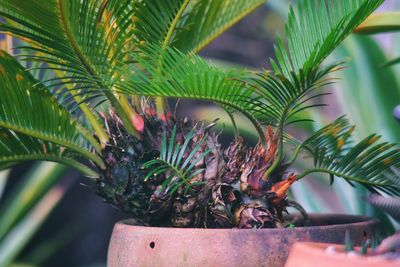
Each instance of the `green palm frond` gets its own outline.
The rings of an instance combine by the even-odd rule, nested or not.
[[[14,58],[0,50],[0,128],[5,137],[2,147],[2,153],[13,147],[12,141],[20,140],[21,144],[16,146],[17,151],[24,151],[21,146],[32,144],[32,153],[38,156],[38,146],[42,145],[42,154],[46,154],[45,150],[48,149],[57,153],[61,150],[54,150],[50,143],[69,150],[94,161],[100,166],[102,166],[102,161],[96,154],[92,153],[92,147],[100,151],[100,147],[98,143],[85,128],[73,121],[69,112],[60,106],[54,98],[50,95],[46,89],[37,84],[37,81],[16,62]],[[28,156],[31,146],[27,146],[25,156]],[[43,140],[41,141],[35,141],[29,137]]]
[[[317,172],[326,173],[333,177],[339,177],[343,178],[350,183],[357,182],[361,184],[374,193],[379,191],[395,195],[400,195],[400,177],[396,169],[400,167],[400,149],[398,145],[386,142],[376,143],[381,138],[374,134],[369,136],[351,147],[349,138],[350,138],[354,128],[347,123],[343,118],[340,118],[316,133],[304,142],[304,147],[312,153],[314,158],[314,167],[305,171],[297,177],[300,179],[311,173]]]
[[[265,108],[263,114],[263,118],[272,124],[281,128],[298,121],[294,119],[295,115],[309,108],[324,106],[326,105],[321,103],[322,104],[311,103],[311,101],[327,94],[323,92],[315,92],[334,81],[326,77],[330,72],[336,71],[341,63],[337,63],[320,68],[315,68],[311,70],[306,74],[302,71],[300,71],[299,75],[291,74],[290,78],[283,76],[275,76],[269,73],[263,73],[259,74],[255,77],[250,77],[247,81],[256,88],[257,95],[261,96],[268,103],[268,108]],[[311,93],[315,93],[314,94],[310,96]]]
[[[285,46],[283,40],[279,39],[275,51],[277,62],[272,61],[274,69],[277,73],[282,73],[289,78],[292,72],[298,74],[301,69],[305,74],[309,70],[320,64],[340,43],[348,35],[384,1],[382,0],[354,0],[350,1],[346,0],[331,1],[319,0],[306,0],[300,1],[296,12],[291,6],[285,30],[287,42],[287,46]]]
[[[306,109],[326,105],[322,103],[309,103],[326,93],[309,94],[333,81],[324,77],[330,72],[336,70],[340,64],[335,64],[325,67],[320,67],[321,62],[338,46],[340,42],[358,26],[361,22],[381,4],[384,0],[361,0],[349,1],[343,0],[335,1],[313,0],[299,1],[297,13],[291,8],[285,31],[288,46],[285,46],[282,39],[278,37],[278,43],[275,51],[277,62],[270,60],[276,75],[262,74],[254,79],[250,79],[250,84],[254,85],[263,98],[268,100],[269,110],[265,109],[264,116],[278,127],[280,137],[276,160],[266,173],[269,174],[274,171],[283,157],[284,127],[291,123],[298,122],[293,116]],[[308,117],[300,121],[310,120]]]
[[[39,139],[13,131],[8,129],[0,128],[0,170],[9,168],[16,164],[28,161],[52,161],[61,163],[75,168],[85,175],[94,178],[98,177],[98,174],[89,168],[75,160],[75,158],[80,155],[72,151],[66,150],[62,147],[49,142],[43,141]]]
[[[114,79],[118,78],[119,73],[115,73],[117,62],[128,60],[131,50],[149,43],[163,43],[164,47],[170,44],[175,36],[178,25],[187,11],[190,0],[166,1],[156,0],[146,1],[114,0],[105,0],[101,1],[93,0],[84,1],[76,0],[67,1],[63,0],[18,0],[14,1],[0,0],[0,16],[4,18],[6,22],[0,22],[0,32],[10,33],[34,45],[20,47],[22,52],[19,56],[20,60],[43,62],[42,67],[65,74],[42,82],[56,87],[63,86],[70,90],[57,90],[57,92],[68,92],[72,94],[75,105],[80,105],[98,134],[102,139],[103,144],[106,140],[103,131],[91,112],[83,103],[96,99],[98,103],[103,101],[105,97],[110,100],[122,119],[127,130],[132,134],[136,134],[124,109],[113,92]],[[233,21],[246,14],[256,5],[252,4],[246,4],[241,11],[237,4],[218,10],[219,18],[225,17],[225,21],[219,21],[214,25],[219,33],[212,33],[213,38],[231,25]],[[208,5],[209,1],[197,1],[191,5],[190,11],[198,10],[191,8],[202,2]],[[216,16],[211,10],[202,10],[210,16]],[[227,14],[229,10],[235,13]]]
[[[188,55],[168,46],[165,51],[161,52],[162,48],[158,45],[152,45],[148,44],[146,48],[132,55],[132,59],[140,68],[140,69],[135,66],[126,66],[120,70],[121,76],[121,80],[114,83],[114,88],[120,93],[158,97],[158,96],[167,97],[207,100],[229,107],[240,112],[248,118],[256,128],[261,138],[264,138],[263,130],[259,124],[259,120],[264,112],[264,109],[270,109],[260,98],[251,87],[238,80],[244,74],[233,71],[224,71],[208,63],[197,55],[191,54]],[[161,69],[159,63],[161,60],[163,63]]]
[[[185,135],[184,143],[182,144],[176,142],[176,134],[177,126],[175,125],[168,142],[168,136],[164,134],[160,150],[160,157],[156,159],[146,162],[142,167],[148,169],[152,168],[146,176],[146,180],[152,177],[161,174],[167,175],[165,181],[162,185],[162,189],[169,189],[167,190],[171,195],[179,188],[184,185],[190,186],[193,185],[190,181],[205,170],[204,168],[196,169],[196,164],[200,161],[213,150],[209,149],[203,150],[203,145],[206,141],[206,137],[202,138],[190,152],[189,149],[189,145],[196,130],[193,129]]]
[[[292,142],[285,136],[285,127],[290,124],[312,120],[306,117],[300,119],[296,119],[296,115],[307,109],[324,106],[326,105],[322,103],[316,103],[310,102],[329,93],[315,92],[326,85],[332,83],[332,79],[326,78],[327,74],[333,71],[337,70],[339,63],[320,68],[316,67],[306,73],[300,71],[298,75],[292,72],[290,78],[281,75],[275,76],[269,73],[259,74],[258,77],[251,77],[245,80],[255,88],[257,99],[251,100],[256,104],[262,104],[262,111],[260,116],[261,120],[266,121],[277,128],[279,134],[277,155],[275,161],[267,171],[266,175],[271,174],[277,167],[283,158],[283,143],[286,141]],[[315,93],[310,96],[314,91]]]
[[[169,45],[178,22],[181,18],[190,1],[191,0],[162,1],[164,0],[154,0],[152,1],[142,1],[138,3],[137,11],[135,15],[136,25],[136,33],[139,43],[143,41],[146,43],[164,43],[165,45]]]
[[[128,0],[120,1],[99,1],[95,0],[81,1],[75,0],[71,1],[59,0],[30,0],[26,1],[20,0],[12,1],[0,0],[0,15],[7,21],[0,23],[0,31],[10,34],[29,42],[33,45],[21,47],[22,52],[19,56],[20,60],[44,62],[42,67],[65,72],[63,76],[56,78],[59,82],[54,85],[72,85],[71,93],[78,96],[77,103],[90,99],[107,97],[113,104],[123,121],[125,126],[130,133],[135,134],[136,132],[109,85],[110,79],[114,76],[113,67],[117,61],[124,57],[126,51],[132,48],[127,45],[133,28],[129,26],[134,14],[134,2]],[[120,26],[117,30],[112,27],[118,22]]]
[[[136,22],[135,33],[138,43],[142,42],[147,43],[162,43],[166,46],[170,44],[184,52],[192,52],[196,53],[230,27],[267,0],[250,0],[245,2],[238,0],[183,0],[173,1],[153,0],[151,1],[142,1],[137,4],[134,20]]]
[[[178,25],[176,34],[174,38],[173,46],[176,47],[182,51],[195,53],[199,51],[227,29],[265,2],[267,0],[249,0],[245,1],[237,0],[223,0],[211,1],[197,0],[188,7],[189,11],[188,10]]]
[[[94,1],[34,0],[24,1],[20,0],[12,1],[1,0],[0,15],[8,21],[0,24],[0,30],[14,35],[34,44],[34,46],[22,46],[26,50],[35,50],[38,54],[29,53],[20,55],[22,59],[49,63],[51,65],[66,71],[68,75],[62,79],[63,82],[76,84],[75,90],[92,87],[107,90],[106,84],[103,84],[102,75],[112,75],[112,66],[126,50],[124,47],[130,28],[121,28],[113,31],[105,24],[106,16],[104,15],[106,6],[111,7],[109,21],[117,15],[119,24],[127,24],[133,15],[131,1]]]
[[[348,120],[343,116],[326,126],[322,128],[316,132],[309,138],[302,142],[298,141],[294,139],[290,139],[292,145],[296,146],[295,152],[292,161],[294,161],[302,150],[305,150],[313,154],[317,153],[317,150],[322,147],[325,149],[325,153],[330,155],[331,157],[336,156],[340,156],[342,152],[349,148],[350,144],[352,143],[351,136],[355,128],[355,126],[349,124]]]

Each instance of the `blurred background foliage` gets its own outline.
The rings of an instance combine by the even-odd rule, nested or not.
[[[20,165],[9,171],[0,173],[0,266],[105,266],[108,243],[114,222],[126,217],[109,205],[105,205],[88,187],[82,186],[86,181],[77,173],[55,163],[36,163],[29,165]],[[400,64],[396,64],[400,55],[400,34],[391,31],[399,30],[399,22],[395,13],[390,13],[385,16],[377,17],[369,21],[359,34],[353,34],[335,51],[328,61],[347,59],[346,68],[339,81],[331,87],[332,94],[324,100],[331,105],[313,112],[314,123],[305,123],[298,127],[291,129],[291,133],[300,139],[339,115],[346,114],[357,127],[357,137],[361,138],[376,131],[387,141],[400,142],[400,120],[395,119],[394,110],[400,103]],[[199,54],[222,66],[254,68],[270,68],[268,59],[272,54],[276,33],[283,33],[283,22],[288,11],[289,1],[281,0],[270,0],[266,5],[258,9],[221,36]],[[331,185],[327,176],[314,176],[294,185],[291,194],[308,212],[341,213],[360,214],[378,217],[383,223],[383,228],[389,233],[400,226],[392,224],[391,219],[373,209],[364,199],[367,193],[364,189],[350,186],[345,182],[338,179]],[[186,115],[194,115],[205,120],[218,112],[220,120],[219,124],[223,132],[222,139],[228,144],[232,134],[229,119],[224,112],[207,103],[184,102],[179,104],[179,112]],[[244,118],[238,117],[237,122],[242,134],[250,142],[255,142],[255,134],[250,125]],[[379,12],[400,10],[400,1],[387,0]],[[11,51],[13,39],[0,35],[0,48]],[[306,158],[298,164],[307,164]],[[391,66],[385,66],[385,62],[391,62]]]

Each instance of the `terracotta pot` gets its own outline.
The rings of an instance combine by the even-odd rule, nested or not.
[[[388,260],[381,257],[355,256],[350,256],[344,252],[344,246],[324,243],[298,242],[293,245],[287,261],[284,267],[347,267],[351,266],[356,267],[400,267],[400,260]],[[327,252],[326,249],[330,246],[335,246],[335,252]]]
[[[378,225],[377,221],[367,217],[347,215],[333,215],[310,215],[311,226],[305,227],[274,229],[205,229],[183,228],[163,228],[135,226],[131,220],[122,221],[116,224],[112,235],[108,253],[108,266],[113,267],[176,266],[211,266],[226,267],[267,266],[272,267],[284,265],[290,249],[291,245],[297,241],[311,241],[343,244],[344,240],[345,230],[349,229],[356,245],[359,244],[365,235],[373,238]]]

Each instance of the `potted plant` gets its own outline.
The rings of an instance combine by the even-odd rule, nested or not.
[[[377,222],[364,217],[338,215],[308,216],[299,204],[286,197],[291,185],[312,173],[319,172],[344,179],[350,183],[360,183],[370,190],[396,195],[400,193],[393,167],[400,164],[400,154],[397,144],[377,143],[380,137],[374,134],[352,146],[351,139],[354,127],[342,116],[301,142],[285,132],[288,125],[300,122],[296,117],[301,111],[323,105],[314,101],[326,94],[320,90],[334,80],[327,75],[341,69],[342,63],[321,66],[322,62],[336,46],[381,4],[383,0],[336,1],[312,0],[299,1],[297,12],[291,9],[286,27],[286,44],[279,38],[272,71],[221,70],[195,54],[222,31],[264,1],[200,1],[58,0],[0,1],[0,31],[15,36],[25,42],[18,49],[17,60],[3,51],[0,55],[0,126],[1,133],[0,152],[2,169],[26,160],[51,160],[71,166],[93,179],[97,193],[108,202],[130,215],[135,219],[118,223],[112,236],[109,253],[109,266],[231,265],[244,266],[282,266],[291,244],[296,240],[316,240],[328,242],[343,242],[343,228],[350,228],[357,244],[365,234],[372,235]],[[213,125],[178,117],[166,101],[165,97],[206,100],[218,103],[231,117],[234,126],[234,112],[244,114],[253,124],[259,135],[259,143],[251,148],[237,132],[229,147],[221,147]],[[312,166],[298,173],[290,168],[303,151],[314,158]],[[289,206],[301,211],[303,219],[283,216]],[[284,153],[287,146],[295,148],[289,156]]]
[[[368,249],[371,244],[371,240],[367,239],[364,241],[361,247],[354,248],[350,234],[347,235],[345,245],[327,244],[328,243],[299,242],[294,244],[291,251],[285,266],[288,267],[297,267],[328,266],[342,267],[356,265],[362,267],[383,266],[400,266],[400,231],[386,238],[375,248]],[[385,211],[397,221],[400,221],[400,198],[390,197],[386,197],[378,195],[372,195],[367,199],[372,205]]]

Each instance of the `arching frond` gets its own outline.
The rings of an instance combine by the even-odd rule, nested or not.
[[[270,109],[255,93],[253,89],[242,82],[237,80],[243,74],[232,71],[224,71],[193,54],[187,55],[173,48],[168,48],[163,52],[160,51],[161,47],[158,45],[149,45],[146,48],[132,55],[132,59],[138,65],[132,66],[125,66],[125,69],[120,69],[121,79],[114,84],[114,88],[119,92],[123,93],[156,97],[158,96],[196,99],[212,101],[231,108],[242,113],[254,124],[258,131],[261,138],[264,136],[262,128],[260,127],[258,118],[262,117],[264,109]],[[161,69],[160,67],[159,60],[163,62]]]
[[[338,66],[337,64],[322,68],[319,65],[345,37],[349,34],[371,13],[381,4],[384,0],[357,0],[353,1],[341,0],[336,1],[314,0],[299,1],[297,13],[291,8],[285,30],[287,42],[287,47],[280,37],[275,50],[277,61],[271,60],[276,75],[265,75],[252,81],[263,95],[264,99],[268,99],[270,105],[269,112],[265,113],[271,121],[277,125],[280,134],[278,154],[276,160],[266,174],[272,173],[283,157],[283,141],[284,127],[296,121],[296,120],[289,121],[291,117],[306,109],[326,105],[322,103],[315,104],[308,102],[324,94],[319,93],[310,96],[310,93],[331,82],[323,77]]]
[[[166,179],[162,185],[162,189],[167,189],[168,193],[172,194],[182,186],[185,185],[189,186],[192,179],[204,171],[204,169],[196,169],[196,164],[201,161],[204,157],[212,151],[211,149],[204,150],[203,145],[206,141],[206,137],[203,137],[196,145],[193,149],[189,151],[189,145],[192,141],[194,133],[194,129],[193,129],[185,135],[184,143],[182,144],[176,142],[176,132],[177,128],[175,124],[169,140],[166,134],[164,134],[160,150],[160,157],[156,159],[146,162],[142,167],[148,169],[152,168],[147,174],[145,179],[151,179],[152,176],[156,176],[160,174],[166,174]]]
[[[79,156],[79,154],[73,152],[58,145],[25,135],[8,129],[0,128],[0,170],[9,168],[14,165],[22,162],[38,160],[59,162],[75,168],[85,175],[94,178],[98,177],[98,174],[86,166],[76,161],[73,157]]]
[[[330,155],[331,157],[338,156],[338,157],[342,156],[341,152],[342,153],[348,149],[352,141],[350,138],[355,128],[355,126],[350,125],[347,119],[343,116],[326,126],[322,128],[316,132],[310,137],[301,143],[297,142],[294,158],[295,159],[302,149],[306,150],[312,154],[316,154],[318,149],[324,148],[326,154]]]
[[[61,71],[65,71],[66,75],[60,79],[61,84],[73,84],[74,95],[78,93],[83,100],[93,97],[92,91],[98,97],[100,93],[106,96],[114,105],[129,132],[136,133],[127,116],[123,110],[108,83],[113,74],[113,66],[124,54],[130,47],[126,46],[127,38],[132,30],[129,26],[134,12],[134,2],[128,0],[120,1],[104,1],[90,0],[86,1],[44,0],[12,1],[0,0],[0,15],[7,21],[0,24],[0,31],[12,34],[34,45],[22,49],[29,52],[19,54],[21,60],[45,62],[44,67],[57,67]],[[127,27],[114,28],[116,21]]]
[[[350,146],[349,136],[351,136],[353,129],[343,118],[339,119],[317,132],[311,137],[304,142],[304,146],[313,154],[314,160],[314,167],[300,174],[298,180],[314,172],[320,172],[329,174],[332,178],[333,176],[343,178],[350,183],[357,182],[361,184],[374,193],[379,191],[394,195],[400,195],[400,176],[396,169],[400,167],[400,149],[398,145],[386,142],[377,143],[380,137],[374,134],[369,136],[353,146]]]
[[[176,29],[177,23],[181,18],[190,1],[186,0],[167,1],[161,0],[155,0],[151,1],[144,1],[138,2],[137,11],[135,15],[136,24],[136,28],[135,32],[139,42],[152,43],[164,43],[169,46],[169,41],[171,41],[172,35]]]
[[[178,26],[174,39],[173,46],[176,47],[182,51],[195,53],[203,48],[227,29],[258,7],[267,1],[265,0],[249,0],[245,1],[239,0],[220,0],[216,1],[202,0],[196,0],[192,2],[182,20],[180,20]]]
[[[99,144],[84,128],[72,120],[71,115],[57,103],[55,99],[51,96],[45,88],[36,85],[37,81],[16,62],[14,58],[4,52],[0,51],[0,129],[7,129],[11,132],[6,132],[8,139],[12,139],[12,132],[18,133],[19,135],[14,135],[14,140],[20,139],[27,142],[34,142],[27,137],[21,136],[25,135],[69,149],[80,155],[92,160],[102,167],[102,160],[90,150],[93,146],[99,150]],[[9,147],[12,143],[5,143],[5,147]]]
[[[124,109],[112,92],[113,80],[119,74],[115,72],[115,67],[120,60],[129,60],[129,52],[136,47],[140,47],[149,43],[163,43],[165,47],[172,41],[181,20],[185,21],[184,14],[191,11],[200,17],[199,5],[208,6],[211,1],[195,1],[188,10],[189,0],[168,1],[150,0],[152,1],[108,0],[99,1],[95,0],[82,1],[78,0],[67,1],[63,0],[18,0],[14,1],[0,0],[0,14],[7,22],[0,22],[0,32],[10,33],[33,44],[33,46],[24,46],[20,55],[21,60],[44,62],[42,67],[66,73],[50,81],[41,81],[56,86],[66,86],[72,94],[75,105],[96,98],[101,102],[104,96],[110,100],[124,122],[125,127],[132,134],[136,134]],[[247,4],[240,9],[237,4],[227,6],[224,0],[224,8],[212,10],[201,10],[207,14],[208,19],[218,17],[214,24],[201,25],[204,38],[211,38],[204,27],[212,26],[217,32],[210,33],[213,38],[231,25],[233,21],[246,14],[255,7],[257,0]],[[91,118],[92,126],[99,129],[98,136],[104,133],[94,118]],[[90,110],[83,106],[85,113],[91,117]],[[190,27],[194,30],[193,25],[187,24],[185,28]],[[213,1],[213,6],[221,1]],[[67,92],[61,89],[56,92]]]
[[[134,13],[131,1],[94,1],[34,0],[24,1],[20,0],[12,1],[1,0],[0,13],[8,22],[0,23],[0,31],[11,33],[35,45],[34,47],[22,47],[40,53],[32,55],[32,53],[21,55],[22,59],[45,62],[59,67],[69,73],[73,73],[73,78],[64,79],[71,83],[88,85],[105,90],[102,78],[104,74],[110,75],[111,67],[114,62],[119,59],[119,55],[126,51],[123,47],[130,29],[121,27],[116,30],[110,29],[106,22],[113,26],[116,19],[121,25],[129,23]],[[106,6],[111,17],[104,16]]]
[[[310,101],[319,99],[319,97],[328,94],[316,91],[333,82],[333,80],[326,77],[328,73],[338,70],[339,63],[320,68],[316,67],[306,74],[302,71],[297,75],[292,72],[290,78],[283,76],[275,76],[269,73],[263,73],[259,74],[255,77],[251,77],[250,79],[246,79],[250,84],[256,88],[257,95],[261,96],[268,104],[268,108],[264,109],[263,117],[270,123],[283,128],[283,127],[294,122],[292,118],[298,113],[306,109],[321,106],[325,104],[313,103]],[[315,93],[311,95],[314,91]]]
[[[354,0],[350,1],[346,0],[329,1],[321,0],[305,0],[298,1],[297,12],[291,6],[288,20],[285,29],[287,44],[287,48],[284,44],[283,40],[279,39],[275,51],[277,62],[272,61],[275,72],[284,74],[287,78],[291,77],[292,72],[298,74],[300,70],[306,73],[311,69],[318,65],[367,17],[380,5],[383,3],[383,0]]]

